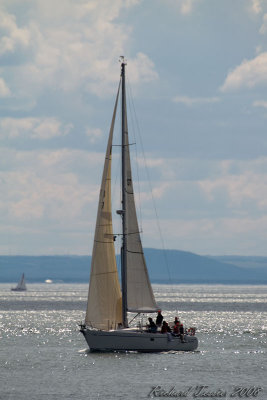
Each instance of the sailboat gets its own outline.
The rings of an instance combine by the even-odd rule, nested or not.
[[[92,257],[89,290],[85,322],[80,325],[80,331],[84,336],[91,351],[123,351],[156,352],[173,350],[192,351],[198,347],[198,341],[195,336],[185,335],[184,340],[169,333],[150,332],[139,323],[139,327],[129,327],[127,316],[129,312],[139,315],[146,313],[156,313],[158,309],[150,282],[141,241],[136,211],[132,178],[128,133],[126,102],[125,73],[126,60],[121,56],[121,75],[112,118],[106,152],[99,199]],[[119,280],[116,262],[114,243],[115,238],[112,225],[111,192],[111,170],[113,134],[118,102],[121,93],[121,133],[122,141],[121,145],[122,173],[121,182],[122,188],[121,209],[116,212],[121,217],[122,227],[121,268],[121,288]]]
[[[25,277],[24,273],[23,273],[21,278],[16,287],[15,288],[11,288],[11,291],[25,291],[27,290],[25,282]]]

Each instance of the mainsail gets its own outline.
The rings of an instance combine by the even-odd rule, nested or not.
[[[127,279],[127,307],[128,311],[137,312],[153,312],[157,310],[157,307],[152,289],[149,278],[142,246],[136,212],[131,167],[129,146],[127,117],[125,104],[124,111],[125,109],[124,136],[124,152],[125,166],[124,170],[125,176],[124,182],[125,182],[125,204],[125,221],[127,241],[126,261],[127,271],[126,275]]]
[[[112,144],[114,126],[120,86],[119,87],[114,109],[107,147],[99,199],[93,251],[92,256],[90,280],[86,317],[85,321],[87,325],[95,328],[108,330],[115,329],[118,325],[122,323],[122,316],[121,293],[116,263],[113,235],[111,201],[111,166]]]

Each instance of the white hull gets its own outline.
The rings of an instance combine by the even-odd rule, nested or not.
[[[172,336],[171,334],[151,333],[139,330],[128,329],[124,329],[113,331],[104,331],[89,329],[81,326],[81,331],[85,338],[91,351],[127,351],[150,352],[158,352],[174,350],[175,351],[193,351],[197,349],[198,345],[198,341],[196,337],[187,335],[184,336],[184,341],[183,343],[179,337]]]

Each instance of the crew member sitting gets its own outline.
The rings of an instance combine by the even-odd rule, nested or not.
[[[166,333],[171,332],[171,330],[167,322],[165,321],[164,320],[162,325],[161,332],[162,333]]]
[[[157,327],[152,318],[150,316],[148,319],[149,322],[148,327],[148,331],[154,333],[157,331]]]
[[[178,336],[180,333],[180,325],[179,321],[177,321],[173,328],[173,334]]]

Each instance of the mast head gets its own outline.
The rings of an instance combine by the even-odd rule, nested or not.
[[[120,56],[119,59],[119,63],[120,61],[121,65],[127,65],[127,61],[124,56]]]
[[[127,65],[127,61],[124,56],[120,56],[119,59],[120,64],[121,62],[121,76],[124,76],[125,72],[125,65]]]

